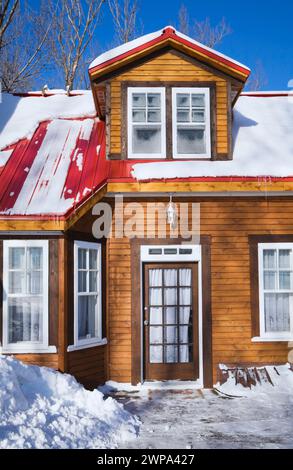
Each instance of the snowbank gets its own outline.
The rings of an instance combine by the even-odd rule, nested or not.
[[[266,369],[271,379],[272,383],[262,380],[261,383],[257,383],[249,388],[239,384],[235,385],[235,378],[230,371],[228,379],[224,384],[216,383],[215,388],[220,392],[233,397],[249,397],[263,395],[288,394],[292,394],[293,390],[293,372],[288,364],[280,366],[265,366]],[[226,367],[222,365],[221,369],[226,369]]]
[[[266,97],[240,96],[234,108],[233,133],[233,160],[227,161],[184,161],[144,163],[133,164],[133,178],[141,180],[168,178],[204,177],[229,177],[233,176],[274,177],[284,177],[293,176],[293,98],[288,96],[274,97]]]
[[[77,118],[92,117],[96,116],[96,111],[91,91],[84,91],[83,94],[70,96],[59,94],[45,97],[41,96],[28,96],[22,97],[4,93],[2,96],[2,102],[0,102],[0,150],[25,138],[31,138],[40,123],[49,120],[64,118]]]
[[[11,357],[0,356],[0,411],[1,415],[0,428],[0,448],[113,448],[126,439],[132,439],[137,435],[138,419],[125,411],[123,407],[111,398],[104,399],[103,394],[97,390],[91,392],[84,389],[72,376],[60,373],[44,367],[29,366]]]

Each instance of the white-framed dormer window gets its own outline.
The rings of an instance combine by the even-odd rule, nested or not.
[[[3,242],[3,352],[18,352],[31,353],[36,352],[49,351],[48,340],[48,240],[8,240]]]
[[[79,347],[88,346],[100,343],[102,340],[102,304],[101,299],[102,295],[101,288],[101,244],[82,241],[75,241],[74,244],[74,338],[74,347]]]
[[[260,337],[266,339],[292,341],[293,337],[293,243],[260,243],[258,247],[259,273],[259,295],[260,317]]]
[[[173,155],[174,158],[211,158],[211,140],[210,117],[210,92],[209,88],[172,88],[172,115]]]
[[[161,87],[128,87],[128,158],[166,158],[166,133],[165,88]]]

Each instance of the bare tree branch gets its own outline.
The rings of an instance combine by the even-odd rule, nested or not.
[[[12,22],[15,14],[19,5],[19,0],[0,0],[0,50],[2,46],[3,47],[4,40],[4,36],[9,26]]]
[[[120,43],[125,43],[131,40],[135,37],[136,33],[137,13],[138,9],[138,5],[137,0],[108,0],[109,7],[112,17],[117,38]]]
[[[72,89],[75,80],[80,72],[80,66],[83,60],[86,51],[93,38],[101,12],[102,6],[106,0],[59,0],[55,17],[54,25],[51,36],[51,56],[54,63],[62,72],[65,87]],[[55,5],[54,0],[50,0],[50,8],[53,9]]]
[[[256,64],[250,77],[249,78],[246,86],[247,90],[252,91],[258,91],[262,89],[267,85],[268,81],[262,62],[259,59]]]
[[[178,22],[179,26],[178,27],[179,31],[183,33],[184,34],[189,35],[190,25],[190,23],[188,11],[185,5],[183,4],[182,4],[179,10],[178,15]]]
[[[215,45],[220,44],[224,38],[232,33],[231,27],[229,26],[224,18],[215,26],[213,27],[210,22],[210,18],[207,18],[203,21],[199,21],[195,20],[194,22],[193,29],[194,33],[193,34],[194,39],[211,48],[215,48]]]

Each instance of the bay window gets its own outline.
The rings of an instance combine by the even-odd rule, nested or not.
[[[292,340],[293,336],[293,243],[263,243],[258,246],[259,258],[259,295],[260,317],[260,337],[284,340]]]
[[[75,346],[83,346],[99,343],[102,339],[102,316],[101,293],[101,245],[94,243],[79,241],[75,241],[74,252],[74,267],[75,271],[74,282],[75,308],[74,316],[75,314],[74,340]]]
[[[180,158],[188,158],[192,157],[211,158],[210,117],[209,88],[172,88],[172,103],[173,111],[172,115],[173,129],[173,157]]]
[[[48,241],[38,240],[10,240],[3,243],[3,351],[14,352],[31,352],[48,349]]]
[[[130,87],[128,90],[128,153],[130,158],[165,158],[166,154],[165,103],[165,89],[157,87],[153,88]]]

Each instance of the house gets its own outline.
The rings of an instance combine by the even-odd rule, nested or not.
[[[12,354],[26,362],[55,368],[72,374],[89,388],[108,380],[136,383],[153,380],[193,380],[203,387],[210,387],[216,382],[219,364],[238,367],[286,363],[293,329],[293,105],[289,93],[244,93],[243,89],[250,72],[247,67],[199,43],[168,26],[100,55],[89,67],[92,91],[65,93],[59,90],[3,97],[0,107],[0,264],[1,275],[0,332],[1,354]],[[98,216],[109,207],[115,217],[117,201],[127,220],[130,236],[114,221],[111,236],[97,237],[95,231]],[[178,230],[185,213],[177,214],[178,207],[187,207],[188,225],[195,206],[198,219],[189,243]],[[163,218],[147,219],[149,207],[155,203],[167,209]],[[168,220],[165,237],[162,227],[164,216]]]

